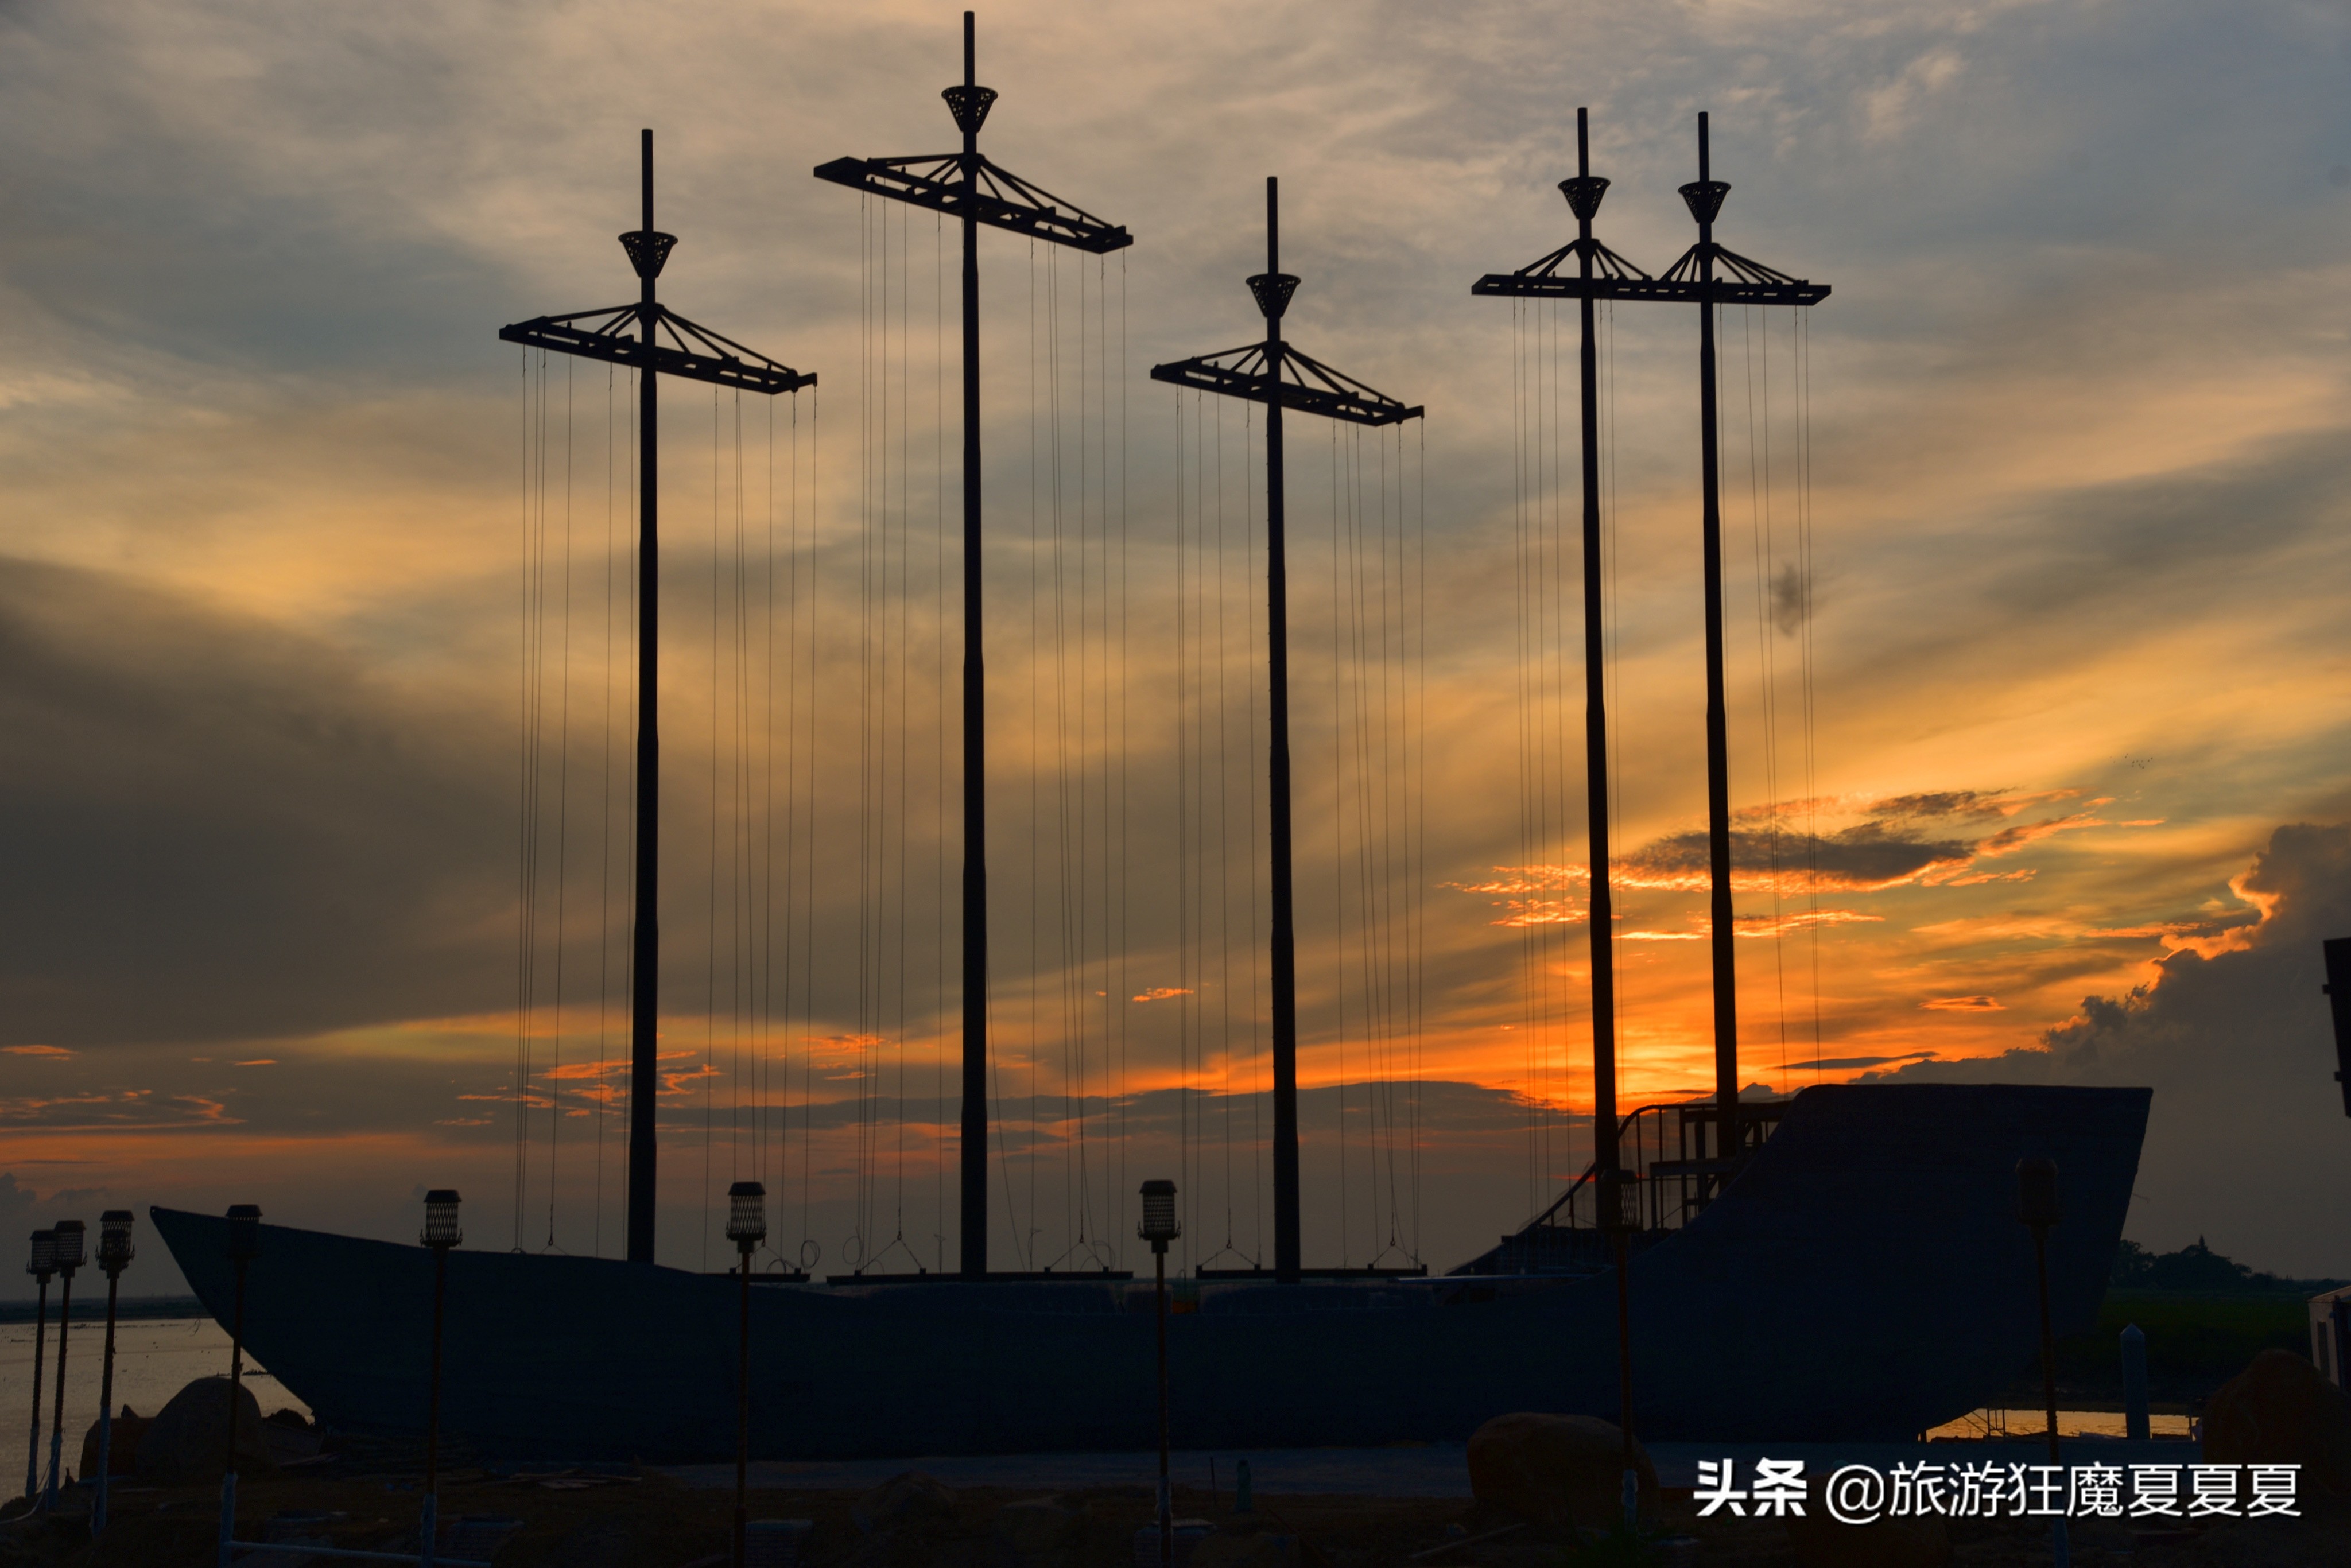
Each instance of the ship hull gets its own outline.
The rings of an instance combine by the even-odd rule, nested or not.
[[[2040,1333],[2032,1237],[2013,1218],[2014,1165],[2028,1154],[2058,1161],[2065,1218],[2050,1234],[2051,1302],[2061,1335],[2092,1326],[2129,1203],[2150,1096],[2148,1090],[2032,1086],[1871,1084],[1810,1088],[1717,1203],[1633,1260],[1635,1430],[1659,1439],[1742,1441],[1900,1440],[1981,1406],[2033,1364]],[[1156,1443],[1150,1285],[1073,1281],[850,1287],[760,1285],[754,1291],[752,1451],[762,1459],[1148,1448]],[[1241,1449],[1459,1440],[1491,1416],[1520,1408],[1616,1415],[1615,1281],[1600,1276],[1199,1286],[1169,1327],[1173,1436],[1179,1447]],[[738,1284],[732,1279],[606,1260],[459,1250],[449,1257],[444,1430],[491,1457],[694,1462],[733,1457]],[[244,1332],[255,1356],[331,1427],[392,1437],[423,1431],[433,1282],[432,1257],[419,1248],[266,1225],[248,1281]],[[198,1296],[225,1323],[234,1294],[223,1219],[157,1207],[153,1220]]]

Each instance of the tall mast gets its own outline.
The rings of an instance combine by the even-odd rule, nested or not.
[[[1582,490],[1582,538],[1588,843],[1588,931],[1592,996],[1592,1053],[1594,1091],[1594,1166],[1604,1173],[1619,1168],[1610,831],[1605,710],[1594,300],[1588,286],[1593,275],[1592,223],[1609,182],[1590,173],[1587,108],[1577,110],[1578,175],[1561,185],[1578,221],[1579,277],[1587,287],[1579,298]]]
[[[963,14],[964,80],[942,92],[963,139],[960,153],[898,158],[840,158],[815,168],[816,177],[876,195],[958,216],[962,232],[964,657],[962,666],[964,875],[962,881],[960,1200],[959,1272],[964,1279],[984,1279],[987,1273],[987,1036],[988,971],[985,819],[985,739],[982,575],[983,509],[978,308],[977,230],[981,223],[1088,253],[1103,254],[1133,244],[1130,233],[1053,196],[990,162],[978,151],[977,135],[998,93],[976,82],[976,14]]]
[[[962,780],[965,861],[961,891],[961,986],[960,1270],[966,1278],[982,1279],[987,1271],[987,1098],[988,967],[985,814],[985,699],[982,594],[982,476],[977,198],[982,168],[977,137],[993,96],[976,84],[976,27],[974,12],[964,12],[964,78],[962,97],[949,99],[962,136],[961,303],[962,317],[964,653],[962,669]]]
[[[635,1263],[654,1261],[657,1155],[659,774],[658,757],[658,374],[640,375],[638,654],[639,720],[635,758],[634,887],[631,975],[631,1082],[625,1257]],[[654,217],[653,132],[649,127],[642,131],[642,216],[639,243],[628,250],[641,280],[639,322],[647,362],[657,348],[656,282],[669,246],[656,242]]]
[[[1248,281],[1265,319],[1264,377],[1268,536],[1268,626],[1270,676],[1270,775],[1273,1116],[1273,1166],[1276,1275],[1280,1282],[1297,1282],[1301,1267],[1301,1189],[1298,1132],[1296,979],[1291,782],[1290,747],[1284,438],[1280,389],[1282,377],[1281,317],[1299,280],[1280,268],[1278,178],[1266,179],[1267,272]]]
[[[639,371],[639,685],[631,994],[630,1128],[625,1232],[628,1260],[651,1263],[654,1258],[657,1184],[658,998],[658,382],[662,373],[772,395],[817,384],[815,373],[802,373],[659,306],[655,282],[677,238],[654,229],[653,132],[641,131],[641,226],[618,236],[641,283],[638,304],[536,318],[500,329],[501,340],[633,367]]]
[[[1705,630],[1707,662],[1707,734],[1711,969],[1718,1124],[1716,1159],[1727,1162],[1736,1158],[1740,1148],[1735,931],[1731,876],[1719,453],[1719,428],[1712,225],[1729,186],[1711,179],[1708,112],[1700,111],[1698,120],[1698,180],[1679,189],[1700,229],[1697,255],[1700,340],[1699,353]]]
[[[1302,1273],[1297,1088],[1296,978],[1291,779],[1289,743],[1289,664],[1287,636],[1286,522],[1282,409],[1287,406],[1353,423],[1384,425],[1422,416],[1422,408],[1406,406],[1286,345],[1280,324],[1301,279],[1280,270],[1277,179],[1266,180],[1267,271],[1246,280],[1266,324],[1262,342],[1152,368],[1151,379],[1264,403],[1267,410],[1268,578],[1270,692],[1270,794],[1272,922],[1271,970],[1273,1011],[1275,1274],[1280,1283],[1296,1283]]]

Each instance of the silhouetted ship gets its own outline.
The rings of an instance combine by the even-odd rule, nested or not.
[[[1521,1408],[1618,1414],[1616,1247],[1628,1246],[1635,1427],[1649,1438],[1720,1440],[1906,1439],[1995,1399],[2039,1350],[2033,1237],[2015,1214],[2017,1162],[2051,1157],[2062,1171],[2064,1218],[2049,1235],[2050,1301],[2060,1334],[2091,1328],[2126,1214],[2151,1096],[2146,1089],[1886,1083],[1813,1086],[1785,1100],[1739,1103],[1722,683],[1713,308],[1726,302],[1809,307],[1829,292],[1715,246],[1711,225],[1729,186],[1709,179],[1701,116],[1699,181],[1684,188],[1700,239],[1675,267],[1653,278],[1591,238],[1604,179],[1563,181],[1580,238],[1527,268],[1481,278],[1475,293],[1577,300],[1583,309],[1585,647],[1592,851],[1595,1160],[1581,1182],[1501,1245],[1445,1276],[1305,1269],[1300,1264],[1294,949],[1291,936],[1280,413],[1375,425],[1420,413],[1290,348],[1281,323],[1299,280],[1280,271],[1273,183],[1268,182],[1268,269],[1248,281],[1266,326],[1261,343],[1154,368],[1154,380],[1264,404],[1271,741],[1273,1267],[1179,1281],[1169,1347],[1176,1442],[1231,1449],[1461,1439],[1491,1416]],[[993,1276],[987,1268],[987,967],[978,617],[977,228],[987,225],[1097,255],[1126,246],[1128,234],[998,169],[977,147],[993,92],[976,84],[967,14],[964,83],[946,91],[964,151],[925,159],[836,159],[818,177],[958,218],[963,242],[966,601],[961,1272],[830,1283],[755,1275],[752,1453],[766,1459],[1148,1448],[1155,1442],[1153,1288],[1121,1275]],[[637,305],[522,321],[501,337],[639,371],[643,727],[640,735],[628,1260],[464,1250],[448,1258],[444,1429],[486,1454],[521,1458],[715,1460],[733,1454],[738,1281],[653,1263],[656,752],[653,747],[656,373],[773,395],[815,380],[676,317],[653,290],[673,238],[653,229],[652,132],[645,132],[643,227],[621,237],[643,286]],[[1591,306],[1599,299],[1695,304],[1699,320],[1708,603],[1716,1086],[1711,1098],[1617,1114],[1600,642]],[[434,1261],[423,1249],[265,1225],[244,1308],[245,1339],[260,1361],[333,1428],[392,1437],[423,1432]],[[153,1220],[195,1292],[225,1322],[233,1289],[224,1219],[158,1208]],[[1604,1192],[1618,1212],[1606,1237],[1592,1228]]]
[[[2064,1174],[2064,1221],[2049,1233],[2052,1308],[2060,1335],[2093,1327],[2129,1202],[2150,1094],[2144,1089],[1971,1085],[1822,1085],[1787,1101],[1778,1128],[1703,1213],[1637,1250],[1631,1270],[1637,1427],[1654,1439],[1899,1441],[1991,1402],[2031,1364],[2039,1346],[2032,1238],[2013,1214],[2016,1161],[2052,1156]],[[1526,1407],[1613,1414],[1617,1406],[1614,1280],[1598,1271],[1459,1274],[1424,1280],[1183,1282],[1196,1309],[1170,1319],[1171,1421],[1179,1446],[1235,1449],[1461,1440],[1490,1416]],[[1149,1448],[1155,1441],[1150,1283],[761,1284],[754,1294],[753,1455],[774,1459]],[[444,1422],[484,1453],[517,1458],[712,1462],[733,1456],[736,1281],[612,1260],[461,1250],[450,1255]],[[421,1248],[265,1225],[246,1301],[246,1339],[257,1359],[330,1427],[365,1434],[422,1435],[434,1261]],[[158,1207],[153,1220],[198,1296],[225,1323],[233,1288],[223,1218]],[[1565,1239],[1520,1233],[1521,1250],[1564,1252]]]

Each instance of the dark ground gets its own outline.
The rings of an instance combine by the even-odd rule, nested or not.
[[[652,1475],[635,1482],[563,1491],[462,1474],[444,1484],[443,1515],[507,1514],[526,1522],[497,1556],[497,1568],[713,1568],[724,1563],[733,1496]],[[1071,1517],[1063,1542],[1015,1543],[997,1524],[1000,1509],[1032,1493],[976,1487],[956,1493],[956,1516],[869,1534],[851,1518],[861,1493],[843,1491],[753,1492],[751,1518],[811,1518],[818,1524],[805,1561],[816,1565],[1075,1568],[1130,1564],[1134,1532],[1150,1521],[1152,1500],[1143,1489],[1104,1489],[1060,1495]],[[1262,1496],[1251,1516],[1215,1510],[1205,1492],[1178,1491],[1178,1514],[1214,1520],[1221,1537],[1202,1562],[1332,1568],[1386,1568],[1458,1536],[1475,1536],[1508,1521],[1466,1500]],[[0,1523],[0,1568],[207,1568],[214,1560],[217,1488],[117,1491],[111,1528],[96,1545],[74,1520]],[[2089,1568],[2312,1568],[2351,1563],[2351,1523],[2265,1519],[2161,1535],[2131,1531],[2123,1521],[2074,1521],[2073,1563]],[[337,1510],[349,1517],[333,1527],[332,1545],[413,1551],[417,1495],[408,1482],[250,1479],[242,1485],[239,1515],[247,1537],[280,1509]],[[1687,1492],[1666,1494],[1664,1526],[1697,1536],[1695,1553],[1679,1561],[1709,1568],[1761,1568],[1795,1563],[1780,1521],[1693,1519]],[[1953,1523],[1954,1564],[2016,1568],[2049,1563],[2046,1523],[1961,1521]],[[1520,1530],[1494,1541],[1460,1545],[1427,1562],[1510,1568],[1577,1564],[1575,1543]],[[1584,1551],[1588,1568],[1614,1568],[1627,1558]],[[1296,1535],[1303,1549],[1285,1550],[1263,1535]],[[298,1561],[277,1555],[245,1559],[260,1568]]]

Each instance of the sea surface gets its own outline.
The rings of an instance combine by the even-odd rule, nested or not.
[[[118,1415],[125,1404],[142,1416],[152,1416],[189,1381],[227,1374],[230,1354],[228,1334],[211,1319],[118,1322],[113,1396]],[[0,1496],[14,1495],[23,1487],[31,1421],[35,1324],[29,1322],[0,1323]],[[84,1436],[99,1416],[104,1326],[75,1322],[68,1348],[63,1469],[77,1472]],[[47,1323],[41,1403],[40,1472],[46,1479],[54,1401],[57,1323]],[[283,1407],[309,1411],[254,1361],[247,1352],[243,1376],[265,1415]]]

